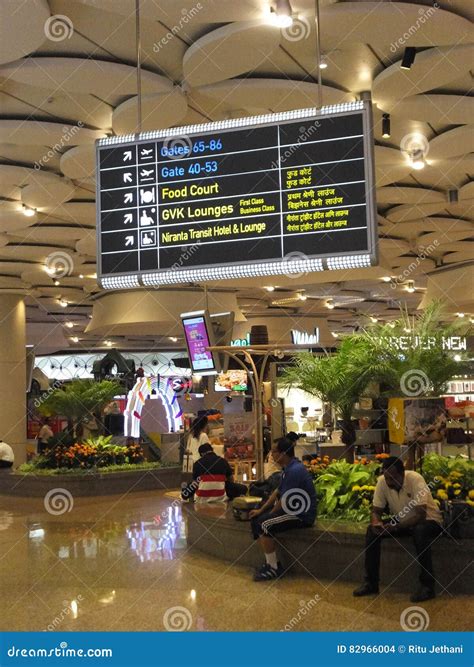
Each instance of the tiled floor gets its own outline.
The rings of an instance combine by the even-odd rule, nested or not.
[[[46,512],[42,499],[0,497],[0,613],[0,630],[159,630],[184,627],[195,630],[400,630],[400,614],[410,605],[406,595],[393,593],[375,598],[354,599],[351,594],[353,586],[346,583],[315,582],[309,578],[291,575],[271,584],[253,584],[250,570],[188,551],[179,503],[161,493],[146,492],[119,496],[75,499],[71,511],[56,515]],[[473,598],[444,596],[423,605],[428,613],[430,630],[472,630]]]

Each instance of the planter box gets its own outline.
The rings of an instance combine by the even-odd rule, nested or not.
[[[42,497],[52,489],[63,488],[68,490],[74,497],[85,496],[99,496],[149,490],[165,490],[179,488],[181,483],[181,466],[145,470],[114,472],[107,473],[93,472],[86,474],[45,475],[23,474],[1,470],[0,475],[0,494],[19,496]]]

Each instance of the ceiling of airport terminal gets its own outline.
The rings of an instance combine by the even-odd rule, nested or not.
[[[375,152],[381,262],[379,268],[267,279],[255,289],[245,280],[231,282],[241,311],[248,316],[308,314],[326,318],[334,332],[350,331],[371,316],[386,320],[395,317],[399,302],[416,310],[429,287],[430,275],[439,274],[451,312],[461,300],[474,316],[473,290],[450,273],[473,261],[473,133],[472,80],[474,3],[470,0],[422,0],[415,2],[320,1],[322,52],[327,68],[322,71],[324,104],[357,99],[362,91],[371,91],[374,103]],[[32,324],[53,323],[62,328],[71,348],[103,345],[104,337],[85,333],[99,289],[95,280],[95,139],[136,130],[135,0],[0,0],[0,290],[25,290],[28,318]],[[314,0],[291,0],[294,16],[293,28],[281,30],[268,23],[270,0],[142,0],[143,129],[155,129],[316,105],[318,68],[315,47]],[[127,337],[126,333],[111,341],[116,345],[170,343],[165,329],[160,336]],[[426,162],[425,169],[414,170],[404,151],[409,142],[420,142]],[[417,47],[416,60],[409,71],[399,68],[406,45]],[[390,113],[391,137],[382,137],[382,114]],[[66,268],[60,278],[44,270],[52,265]],[[35,216],[25,217],[22,204],[37,210]],[[460,292],[472,294],[468,302]]]

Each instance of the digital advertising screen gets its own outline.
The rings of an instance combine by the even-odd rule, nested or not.
[[[283,274],[369,266],[377,262],[376,219],[374,195],[372,123],[370,102],[364,101],[250,118],[231,120],[99,140],[97,144],[97,211],[99,283],[105,288],[149,286],[193,281]]]
[[[213,345],[213,338],[211,332],[211,328],[206,311],[197,311],[192,313],[185,313],[181,315],[185,338],[192,370],[199,375],[206,375],[218,373],[218,365],[214,354],[206,349]]]

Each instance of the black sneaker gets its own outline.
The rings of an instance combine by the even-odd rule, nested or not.
[[[276,579],[280,578],[283,574],[283,569],[280,563],[278,561],[277,569],[274,568],[267,563],[266,563],[255,573],[254,577],[254,581],[258,582],[261,581],[267,581]]]
[[[353,591],[353,597],[361,597],[371,595],[375,595],[379,593],[378,585],[371,584],[366,582],[358,588]]]
[[[410,598],[410,602],[416,603],[426,601],[435,598],[436,594],[434,589],[425,586],[421,586]]]

